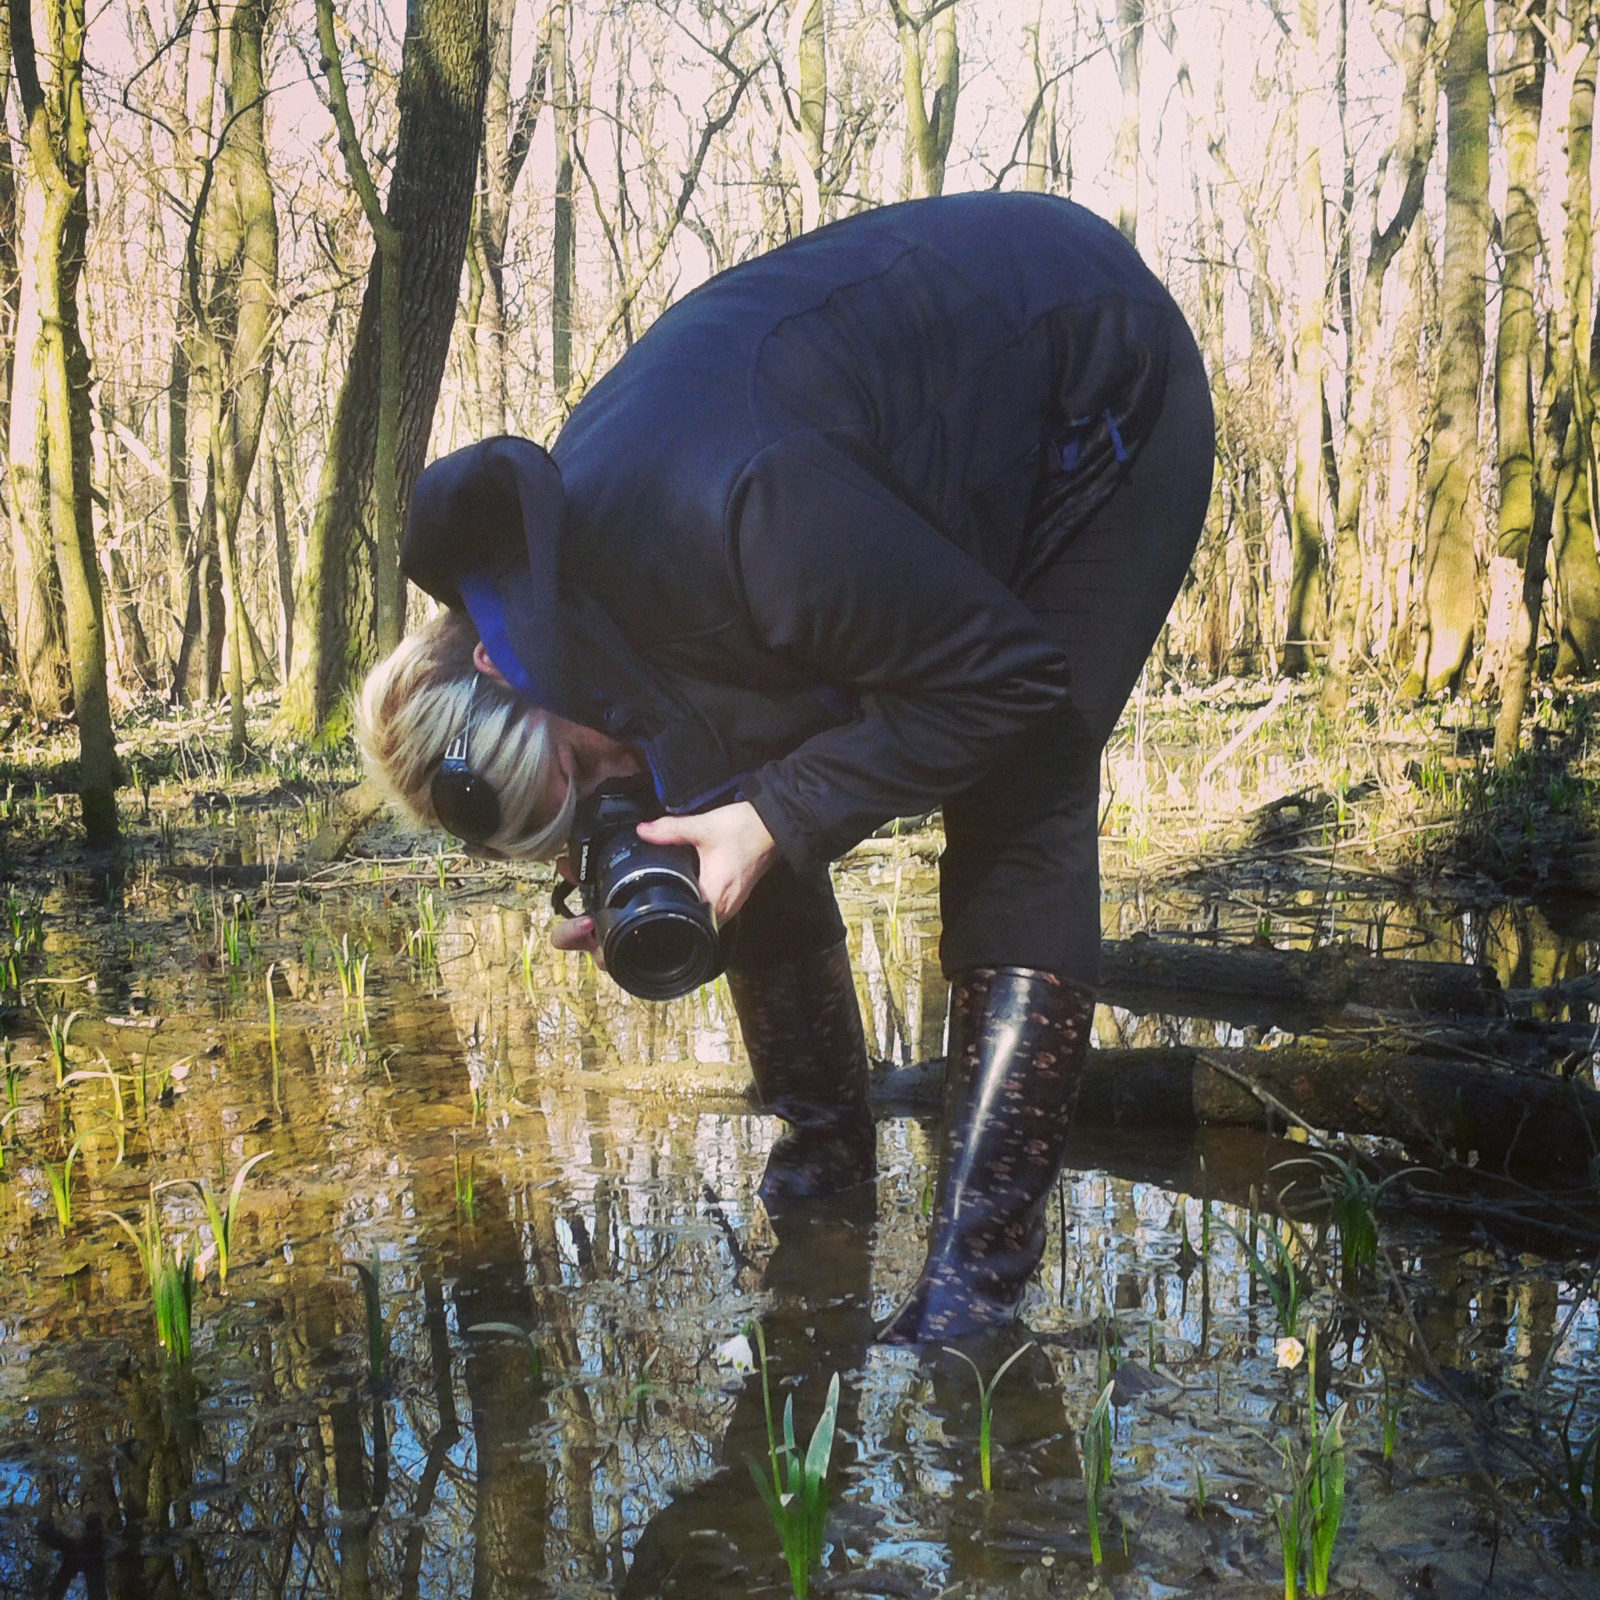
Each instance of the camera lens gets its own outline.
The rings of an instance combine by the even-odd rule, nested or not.
[[[607,969],[618,984],[644,1000],[664,1000],[680,997],[714,978],[721,969],[720,943],[709,912],[680,878],[662,876],[639,886],[620,903],[604,910],[596,921]]]

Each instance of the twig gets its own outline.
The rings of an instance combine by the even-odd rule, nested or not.
[[[1199,1063],[1231,1081],[1251,1095],[1260,1103],[1283,1118],[1287,1123],[1303,1130],[1314,1147],[1326,1150],[1333,1146],[1325,1132],[1317,1129],[1277,1098],[1234,1068],[1202,1051],[1197,1050],[1194,1057]]]

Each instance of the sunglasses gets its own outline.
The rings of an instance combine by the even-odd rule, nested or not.
[[[430,796],[435,814],[444,828],[470,846],[482,846],[500,830],[502,816],[500,801],[492,785],[472,769],[468,760],[468,746],[479,679],[475,677],[463,728],[451,741],[430,782]]]

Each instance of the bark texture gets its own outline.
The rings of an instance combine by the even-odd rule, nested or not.
[[[1477,617],[1477,533],[1481,516],[1479,481],[1479,408],[1486,338],[1486,255],[1490,230],[1489,179],[1490,92],[1485,11],[1481,3],[1459,5],[1444,62],[1447,131],[1444,247],[1440,299],[1441,330],[1435,425],[1430,448],[1425,496],[1426,516],[1416,654],[1406,690],[1413,695],[1459,688],[1470,656]]]
[[[89,364],[79,329],[77,297],[88,220],[86,190],[89,137],[82,82],[86,25],[84,0],[64,0],[50,10],[52,75],[48,94],[39,77],[30,8],[18,5],[12,12],[12,46],[17,89],[26,128],[33,180],[42,194],[42,219],[32,263],[39,297],[39,328],[33,364],[41,382],[34,401],[42,413],[49,524],[65,613],[74,709],[79,730],[79,787],[85,836],[91,847],[112,846],[119,838],[115,798],[117,767],[107,688],[102,592],[91,518]]]
[[[416,0],[403,50],[398,141],[386,210],[406,241],[399,299],[401,333],[396,508],[400,520],[425,456],[455,313],[476,180],[488,66],[486,0]],[[374,469],[380,396],[379,332],[383,261],[375,252],[347,373],[337,400],[295,602],[294,668],[286,688],[278,725],[284,733],[313,738],[337,729],[339,708],[375,655]]]

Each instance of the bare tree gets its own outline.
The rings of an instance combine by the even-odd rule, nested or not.
[[[1470,655],[1478,609],[1476,536],[1481,517],[1478,422],[1486,337],[1485,261],[1489,236],[1489,138],[1490,104],[1486,16],[1483,4],[1466,0],[1458,6],[1443,66],[1447,114],[1447,148],[1440,357],[1436,399],[1437,410],[1426,485],[1426,525],[1416,656],[1406,687],[1412,694],[1459,688]]]
[[[1296,169],[1294,191],[1296,208],[1295,451],[1292,525],[1292,564],[1281,666],[1286,675],[1304,672],[1312,664],[1312,634],[1321,630],[1325,616],[1323,509],[1324,324],[1326,320],[1327,249],[1324,228],[1324,199],[1315,100],[1321,80],[1319,0],[1300,0],[1297,25],[1292,40]]]
[[[1145,0],[1117,0],[1116,62],[1121,95],[1121,111],[1112,158],[1111,184],[1114,197],[1114,222],[1129,241],[1136,242],[1139,205],[1140,117],[1142,82],[1142,50],[1145,20]]]
[[[907,122],[908,172],[913,194],[932,197],[943,193],[946,165],[952,143],[960,84],[960,55],[957,28],[957,0],[934,0],[927,11],[917,16],[902,0],[889,0],[901,50],[903,92]]]
[[[488,67],[486,0],[417,0],[409,9],[399,92],[399,128],[385,217],[404,240],[397,309],[391,304],[391,324],[401,331],[391,348],[399,373],[386,390],[380,373],[384,253],[375,251],[349,365],[336,403],[295,603],[294,669],[286,687],[277,725],[287,734],[319,735],[338,725],[334,715],[376,649],[378,591],[389,579],[396,553],[379,549],[374,506],[378,427],[383,402],[399,385],[391,530],[398,525],[424,458],[454,321],[477,172]],[[390,605],[400,600],[398,581],[384,599]]]
[[[115,796],[117,767],[108,696],[101,586],[91,518],[89,368],[79,328],[77,296],[87,222],[86,183],[90,133],[82,90],[86,21],[84,0],[55,0],[47,9],[52,77],[47,91],[39,76],[30,6],[18,5],[11,10],[13,64],[30,157],[30,182],[40,190],[39,224],[29,261],[38,297],[38,324],[31,349],[19,352],[12,397],[13,415],[30,407],[38,414],[47,482],[44,496],[65,614],[74,709],[79,731],[79,787],[85,836],[92,846],[110,846],[119,838]]]

